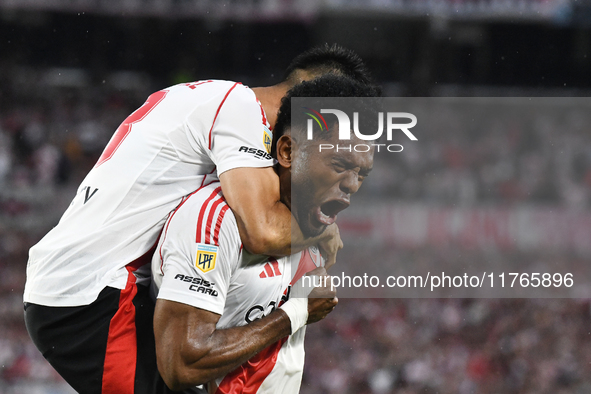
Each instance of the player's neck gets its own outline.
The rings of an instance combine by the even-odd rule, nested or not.
[[[277,118],[277,114],[281,104],[281,100],[285,95],[289,89],[289,85],[285,83],[281,83],[279,84],[267,87],[259,87],[251,89],[255,92],[256,96],[261,103],[271,127],[274,128]]]

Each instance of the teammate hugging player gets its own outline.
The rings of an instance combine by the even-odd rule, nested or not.
[[[171,389],[180,390],[207,383],[209,393],[299,393],[303,369],[305,325],[323,319],[337,304],[336,295],[323,288],[328,298],[290,298],[291,288],[303,274],[316,269],[316,274],[325,274],[317,248],[312,247],[291,256],[277,259],[262,255],[253,255],[243,249],[235,217],[225,201],[219,182],[213,181],[206,184],[186,199],[169,218],[152,262],[153,286],[157,296],[154,325],[158,366],[164,380]],[[319,139],[309,141],[290,131],[290,97],[372,97],[379,94],[374,88],[343,77],[324,76],[295,86],[283,101],[275,130],[273,155],[278,161],[276,169],[279,176],[281,201],[290,208],[305,236],[314,236],[322,233],[338,212],[348,206],[350,196],[358,190],[373,165],[373,151],[361,153],[343,151],[319,152],[319,143],[336,143],[339,135],[335,125]]]
[[[177,85],[155,93],[119,127],[97,163],[81,184],[77,194],[57,225],[30,251],[24,297],[26,326],[33,342],[55,369],[80,393],[109,393],[118,394],[151,393],[161,389],[153,379],[157,375],[153,347],[137,346],[153,337],[151,325],[154,309],[147,286],[140,281],[142,274],[149,279],[149,263],[161,230],[169,215],[188,194],[218,178],[228,204],[232,209],[244,247],[251,252],[284,256],[320,241],[333,257],[341,243],[335,226],[316,239],[304,239],[299,229],[291,227],[291,212],[280,200],[278,178],[272,168],[273,160],[267,155],[254,155],[239,148],[245,146],[260,151],[270,151],[272,131],[282,96],[295,84],[328,73],[348,76],[363,83],[368,82],[367,72],[359,57],[344,48],[326,46],[314,49],[297,57],[288,68],[285,80],[277,85],[251,89],[236,82],[207,80]]]

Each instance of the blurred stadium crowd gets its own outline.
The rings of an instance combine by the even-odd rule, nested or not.
[[[347,299],[325,320],[309,328],[307,336],[307,360],[302,392],[307,393],[502,393],[587,393],[591,391],[591,305],[589,300],[401,299],[397,300]],[[151,88],[130,90],[112,89],[105,85],[88,88],[45,86],[38,90],[36,78],[25,78],[29,83],[16,83],[17,77],[11,68],[0,71],[1,84],[7,88],[0,97],[0,308],[0,394],[19,393],[63,393],[69,391],[30,342],[22,321],[22,297],[28,249],[56,223],[86,173],[94,164],[112,133],[123,119],[143,102]],[[370,193],[428,204],[435,202],[452,205],[523,204],[545,204],[551,207],[589,208],[591,192],[591,151],[585,118],[575,114],[566,120],[573,126],[558,129],[551,126],[530,130],[502,125],[480,132],[459,127],[445,127],[445,134],[426,138],[428,156],[420,155],[411,148],[384,172],[371,175],[380,180],[367,189]],[[436,252],[426,256],[416,249],[414,258],[437,258]],[[385,251],[384,258],[395,262],[397,251]],[[518,258],[508,255],[499,258]]]
[[[369,181],[372,186],[370,193],[394,198],[399,200],[456,206],[536,204],[585,209],[591,203],[591,136],[587,131],[591,120],[587,106],[568,105],[564,99],[554,108],[549,107],[550,99],[537,100],[534,108],[526,104],[528,99],[478,99],[483,104],[471,107],[469,98],[457,103],[463,108],[455,111],[452,104],[426,116],[418,116],[421,122],[419,142],[405,142],[403,154],[375,155],[384,163],[375,167],[380,173]],[[569,99],[573,103],[584,103],[583,99]],[[509,107],[519,108],[509,115]]]
[[[0,393],[63,393],[71,391],[43,358],[30,340],[24,328],[22,298],[28,249],[55,224],[71,200],[79,183],[92,166],[118,124],[141,103],[142,98],[135,101],[123,94],[101,89],[90,90],[61,88],[56,89],[43,85],[43,89],[39,89],[37,74],[33,72],[24,84],[14,83],[22,71],[4,67],[0,73],[4,89],[0,98],[0,224],[0,334]]]
[[[306,338],[307,358],[302,393],[398,393],[402,394],[435,393],[443,394],[494,393],[588,393],[591,389],[591,383],[588,377],[591,371],[590,316],[590,301],[551,299],[546,300],[442,299],[367,300],[343,299],[328,319],[308,329]]]

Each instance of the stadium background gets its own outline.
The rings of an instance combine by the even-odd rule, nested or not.
[[[232,79],[254,86],[276,83],[292,56],[316,44],[337,42],[355,50],[363,57],[387,96],[589,96],[591,85],[591,2],[582,0],[261,0],[216,2],[204,0],[0,0],[0,393],[69,393],[68,389],[31,344],[22,321],[22,297],[28,249],[56,223],[85,173],[91,168],[116,126],[154,91],[178,82],[206,78]],[[301,393],[591,393],[591,309],[589,300],[400,299],[392,300],[343,300],[327,320],[308,328],[306,371]],[[458,207],[470,211],[484,207],[522,209],[566,210],[589,216],[591,189],[591,146],[588,125],[574,125],[547,133],[529,133],[518,128],[485,135],[453,128],[437,139],[428,161],[408,155],[373,183],[371,198],[385,198],[426,210],[436,207]],[[522,251],[516,245],[434,244],[425,241],[407,245],[393,240],[380,245],[384,260],[493,259],[517,263],[522,260],[575,260],[585,265],[589,253],[569,246]],[[347,222],[343,237],[358,237],[365,230]],[[559,162],[552,148],[557,134],[564,138]],[[362,259],[350,250],[347,255]]]

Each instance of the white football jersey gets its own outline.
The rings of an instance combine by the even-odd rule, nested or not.
[[[242,247],[234,215],[225,202],[217,181],[191,195],[171,216],[167,222],[152,261],[152,293],[159,298],[183,303],[221,315],[216,328],[227,328],[245,325],[269,314],[289,298],[292,284],[306,273],[324,264],[317,248],[313,247],[291,256],[278,259],[248,253]],[[304,363],[304,328],[268,347],[224,377],[210,383],[209,391],[216,393],[299,393]]]
[[[253,91],[239,83],[212,80],[176,85],[152,94],[143,105],[126,119],[117,130],[95,166],[85,178],[71,204],[55,228],[30,250],[24,301],[51,306],[71,306],[86,305],[94,301],[102,289],[108,286],[124,289],[128,274],[125,265],[139,266],[145,261],[149,262],[160,232],[170,212],[176,208],[183,198],[227,170],[239,167],[265,167],[274,165],[270,155],[272,136],[265,114]]]

